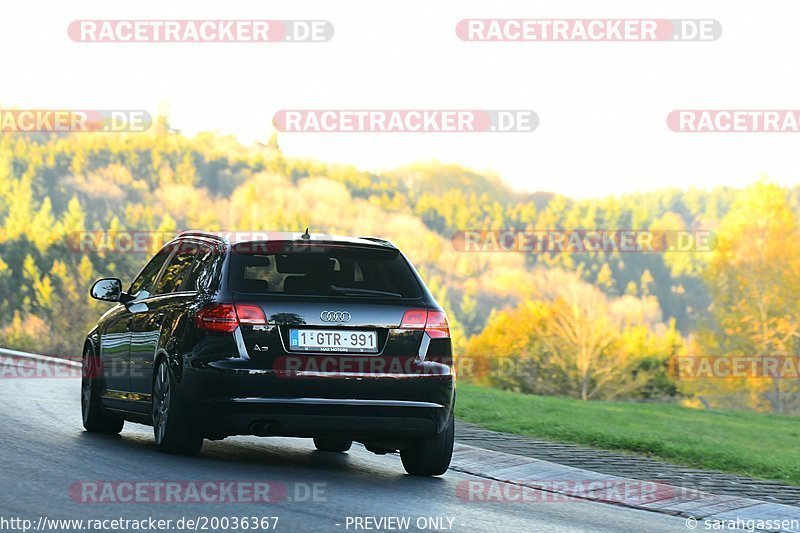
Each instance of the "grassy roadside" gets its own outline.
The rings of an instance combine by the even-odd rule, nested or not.
[[[461,382],[459,386],[457,417],[490,429],[550,440],[588,445],[599,448],[632,452],[692,467],[712,469],[775,480],[788,484],[800,485],[800,418],[770,414],[728,411],[703,411],[665,404],[645,404],[622,402],[584,402],[572,399],[528,395],[468,385]]]

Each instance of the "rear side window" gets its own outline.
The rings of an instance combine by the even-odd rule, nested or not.
[[[172,251],[172,247],[168,247],[161,250],[145,267],[130,286],[128,293],[135,296],[141,291],[144,290],[151,294],[153,293],[153,287],[156,277]]]
[[[182,243],[177,251],[170,260],[158,281],[152,294],[158,295],[171,293],[181,291],[184,283],[188,276],[196,255],[198,251],[196,246]]]
[[[187,291],[205,290],[211,287],[216,270],[215,267],[216,261],[220,257],[211,247],[203,245],[198,247],[194,262],[192,266],[186,283],[183,289]]]
[[[330,246],[316,245],[312,247],[306,246],[300,252],[289,249],[284,253],[243,253],[234,248],[231,257],[231,267],[229,271],[229,284],[235,291],[251,293],[320,296],[421,298],[421,288],[410,266],[397,250],[360,247]]]

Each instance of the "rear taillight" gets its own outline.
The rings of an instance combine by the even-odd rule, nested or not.
[[[236,313],[240,324],[253,325],[266,325],[267,323],[266,317],[264,311],[259,305],[251,304],[235,304]]]
[[[241,324],[254,325],[261,325],[267,323],[265,314],[260,306],[252,304],[241,304],[215,303],[202,308],[195,314],[195,326],[199,329],[211,331],[231,333]]]
[[[449,338],[450,336],[449,324],[446,316],[444,312],[436,311],[428,311],[425,330],[431,338]]]
[[[233,332],[238,326],[238,321],[235,309],[233,304],[212,304],[198,310],[195,316],[195,325],[198,329],[221,332]]]
[[[423,309],[409,309],[404,315],[400,327],[404,329],[424,329],[431,338],[450,338],[450,333],[449,326],[446,315],[442,312]]]
[[[424,329],[427,316],[427,309],[410,309],[405,312],[400,327],[406,329]]]

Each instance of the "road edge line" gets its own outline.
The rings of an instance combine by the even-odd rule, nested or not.
[[[0,355],[6,355],[6,356],[19,358],[68,366],[74,368],[81,368],[82,366],[81,362],[62,357],[49,356],[14,350],[4,348],[0,348]]]
[[[735,496],[718,495],[694,489],[690,489],[651,480],[645,481],[659,485],[659,491],[669,495],[646,503],[614,500],[577,495],[569,491],[535,484],[547,480],[611,481],[622,483],[643,483],[645,480],[610,475],[533,458],[458,443],[454,451],[451,469],[486,479],[566,496],[572,499],[612,505],[680,517],[700,522],[704,520],[723,521],[740,519],[751,520],[783,519],[800,521],[800,507]]]

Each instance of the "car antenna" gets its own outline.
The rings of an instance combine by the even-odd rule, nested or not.
[[[305,240],[306,240],[310,239],[309,228],[307,227],[304,234],[300,237]]]

